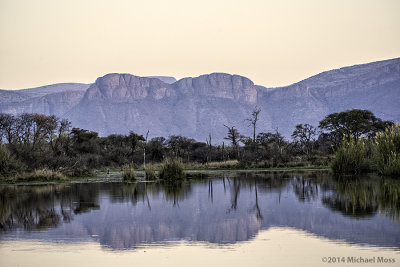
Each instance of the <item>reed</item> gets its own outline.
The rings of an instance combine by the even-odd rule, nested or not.
[[[183,165],[181,160],[177,159],[167,158],[163,163],[161,167],[161,170],[159,175],[160,179],[168,181],[179,181],[184,180],[186,176],[185,174]]]
[[[145,176],[146,180],[156,180],[157,178],[157,177],[154,166],[152,164],[148,164],[145,169]]]
[[[137,178],[133,167],[129,165],[130,166],[124,166],[123,175],[123,180],[126,181],[136,181]]]
[[[390,127],[386,128],[385,132],[377,133],[375,137],[375,159],[377,163],[379,173],[384,175],[395,176],[400,176],[400,128],[398,124],[395,124]]]
[[[356,141],[352,139],[350,141],[344,140],[342,145],[336,150],[335,157],[331,163],[331,167],[334,173],[343,174],[359,174],[367,171],[370,169],[368,165],[369,144],[363,139]]]

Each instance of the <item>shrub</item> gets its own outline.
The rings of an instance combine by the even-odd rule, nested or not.
[[[60,181],[68,179],[62,173],[45,168],[43,169],[38,169],[31,172],[18,174],[13,178],[10,179],[15,182],[16,181]]]
[[[145,169],[145,176],[146,180],[156,180],[157,178],[154,168],[152,165],[147,165]]]
[[[136,179],[136,175],[134,169],[132,167],[128,166],[129,167],[125,167],[123,173],[123,180],[126,181],[135,181]]]
[[[375,159],[377,163],[379,173],[385,175],[400,175],[400,128],[398,124],[394,124],[392,127],[386,128],[385,132],[377,133],[375,139]]]
[[[358,174],[364,172],[369,171],[370,167],[368,163],[368,155],[370,150],[370,146],[366,141],[362,139],[358,141],[351,140],[349,141],[344,140],[342,145],[336,150],[335,157],[332,162],[331,165],[332,170],[336,173],[345,174]]]
[[[0,147],[0,174],[6,173],[8,171],[9,163],[9,153],[5,145],[3,144],[1,144]]]
[[[168,159],[163,162],[159,176],[161,180],[162,179],[168,181],[180,181],[185,179],[185,174],[183,166],[182,161],[177,159]]]

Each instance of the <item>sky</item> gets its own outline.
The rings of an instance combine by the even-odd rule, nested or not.
[[[223,72],[245,76],[257,84],[272,87],[288,85],[324,71],[351,65],[400,57],[400,0],[200,0],[39,0],[0,0],[0,89],[19,89],[64,82],[93,83],[95,79],[108,73],[129,73],[140,76],[163,75],[180,78],[216,72]]]

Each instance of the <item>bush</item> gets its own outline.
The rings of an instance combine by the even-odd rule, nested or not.
[[[5,145],[3,144],[1,144],[0,147],[0,174],[2,174],[7,173],[9,165],[9,153]]]
[[[368,162],[368,155],[370,151],[369,144],[364,140],[355,141],[352,139],[349,141],[344,140],[342,146],[338,148],[335,154],[335,157],[332,162],[331,165],[332,170],[336,173],[343,174],[359,174],[370,170],[370,166]]]
[[[152,165],[147,165],[145,169],[145,176],[146,180],[156,180],[157,178],[154,168]]]
[[[375,159],[377,163],[379,173],[385,175],[400,175],[400,128],[398,124],[394,124],[394,125],[386,129],[385,132],[376,134],[375,143]]]
[[[136,180],[136,176],[135,172],[133,168],[129,166],[130,167],[125,167],[123,173],[123,180],[126,181],[134,181]]]
[[[168,181],[181,181],[185,179],[185,174],[183,166],[182,161],[177,159],[168,159],[163,162],[159,176],[161,180],[162,179]]]
[[[18,174],[13,178],[10,179],[14,182],[17,181],[60,181],[68,179],[62,173],[45,168],[43,169],[38,169],[31,172]]]

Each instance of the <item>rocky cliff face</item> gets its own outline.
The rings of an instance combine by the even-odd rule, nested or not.
[[[67,112],[77,105],[81,100],[85,92],[79,91],[68,91],[66,92],[62,92],[50,94],[40,97],[35,97],[26,99],[22,101],[6,103],[1,103],[0,112],[7,113],[15,114],[24,113],[38,113],[51,115],[55,115],[59,117],[65,117],[65,113]]]
[[[196,78],[184,78],[173,84],[180,92],[200,97],[222,98],[251,104],[255,104],[257,100],[257,89],[253,82],[247,78],[237,75],[231,75],[223,73],[214,73],[207,75],[203,75]]]
[[[297,123],[308,123],[317,126],[319,121],[327,114],[354,108],[369,109],[382,119],[400,121],[400,58],[389,60],[360,65],[324,72],[289,86],[277,88],[270,88],[254,85],[252,81],[242,76],[219,73],[186,78],[170,83],[151,77],[140,77],[128,74],[108,74],[97,79],[94,84],[80,86],[76,84],[68,90],[36,96],[33,88],[28,95],[25,90],[11,91],[0,91],[0,112],[18,113],[25,112],[34,112],[52,114],[70,119],[74,126],[97,131],[102,135],[114,133],[127,133],[131,130],[138,133],[144,133],[150,130],[150,137],[180,134],[203,141],[211,133],[214,141],[222,142],[226,132],[224,125],[235,126],[242,134],[250,135],[251,130],[245,121],[257,105],[261,110],[258,131],[278,131],[289,137]]]
[[[223,125],[233,123],[241,125],[243,120],[257,100],[257,89],[249,79],[240,76],[220,73],[214,73],[194,78],[184,78],[172,84],[167,84],[156,78],[140,77],[127,74],[109,74],[97,79],[86,92],[80,103],[68,112],[67,117],[71,119],[74,125],[86,125],[86,128],[95,129],[102,134],[107,134],[117,132],[126,133],[132,130],[140,133],[149,130],[152,136],[167,136],[173,134],[180,134],[193,137],[202,140],[209,134],[222,137],[225,133]]]
[[[170,85],[156,78],[140,77],[128,74],[108,74],[99,78],[98,78],[94,84],[90,86],[85,95],[84,101],[97,100],[101,99],[103,100],[122,101],[137,100],[144,99],[148,97],[157,100],[165,97],[169,97],[174,92]]]
[[[289,86],[265,90],[260,90],[262,96],[260,100],[266,111],[273,116],[271,119],[273,128],[278,128],[287,135],[291,133],[295,124],[300,122],[307,123],[317,126],[319,121],[328,114],[354,108],[371,110],[379,117],[386,120],[400,121],[400,58],[395,59],[348,67],[324,72]]]
[[[68,111],[79,103],[89,86],[88,84],[70,83],[62,83],[60,84],[48,85],[40,87],[20,90],[0,90],[0,112],[15,114],[27,112],[30,113],[39,113],[55,115],[62,117]]]

